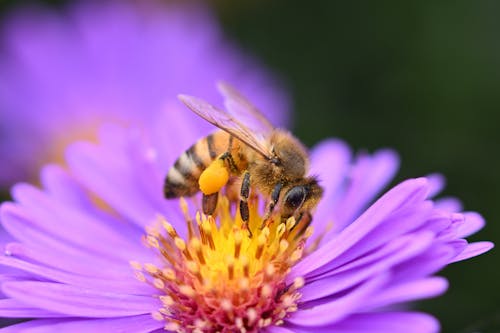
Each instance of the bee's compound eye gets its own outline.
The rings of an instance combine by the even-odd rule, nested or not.
[[[286,194],[284,198],[284,204],[289,208],[296,209],[300,207],[303,203],[305,200],[307,193],[307,192],[304,186],[296,186],[292,188],[286,193]]]

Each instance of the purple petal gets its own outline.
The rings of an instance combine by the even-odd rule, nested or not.
[[[131,251],[128,255],[120,254],[125,258],[119,259],[116,258],[117,254],[113,252],[121,252],[119,251],[111,251],[103,249],[103,252],[96,253],[88,239],[87,243],[83,242],[81,248],[53,236],[33,225],[32,217],[23,212],[21,208],[11,203],[5,203],[1,206],[0,213],[1,220],[5,229],[18,240],[26,244],[30,244],[30,247],[36,249],[43,249],[47,256],[66,258],[70,261],[80,259],[84,262],[96,262],[96,266],[109,264],[112,267],[119,263],[123,267],[128,265],[129,260],[139,260],[134,256],[139,256],[143,253],[148,253],[150,259],[152,254],[142,249],[139,251]],[[127,253],[127,246],[121,250]]]
[[[19,324],[0,329],[0,333],[44,333],[63,332],[82,333],[95,332],[118,333],[128,332],[131,333],[147,333],[162,327],[164,323],[155,320],[149,315],[140,315],[138,316],[133,316],[117,318],[101,319],[46,319],[34,320]]]
[[[5,254],[12,258],[19,258],[30,262],[34,262],[69,272],[73,274],[78,274],[92,276],[98,278],[118,280],[122,280],[124,276],[130,275],[130,269],[129,262],[119,262],[102,257],[89,255],[70,255],[67,253],[59,253],[56,251],[37,248],[36,246],[13,242],[6,245],[5,250]],[[151,257],[154,258],[153,254]]]
[[[159,308],[158,300],[150,296],[139,296],[115,293],[113,292],[98,292],[88,289],[55,283],[28,281],[14,281],[2,283],[2,289],[5,294],[22,302],[32,306],[68,315],[83,317],[93,317],[98,318],[124,316],[133,316],[152,312]],[[112,290],[112,283],[110,283],[110,290]]]
[[[322,141],[322,142],[313,148],[311,152],[311,167],[310,174],[318,176],[321,186],[323,186],[325,191],[316,211],[314,223],[316,229],[322,231],[330,221],[331,217],[332,207],[336,207],[343,194],[344,189],[343,186],[346,179],[352,156],[349,148],[343,141],[332,139]]]
[[[463,252],[469,245],[467,241],[463,239],[455,239],[450,241],[449,241],[445,244],[448,246],[452,249],[456,256],[457,256]],[[486,242],[484,243],[488,243],[490,242]]]
[[[464,224],[465,218],[463,214],[457,213],[448,213],[450,223],[447,227],[441,230],[437,233],[436,241],[443,242],[454,241],[460,238],[457,235],[457,230]]]
[[[469,244],[467,246],[464,250],[451,261],[449,262],[456,262],[468,259],[472,257],[474,257],[484,253],[488,251],[494,247],[494,244],[491,242],[483,241],[481,242],[477,242]]]
[[[376,313],[356,314],[349,317],[345,320],[329,327],[329,331],[313,331],[319,333],[327,332],[344,333],[389,333],[437,333],[439,330],[439,323],[435,318],[427,314],[414,312],[391,312],[387,313]]]
[[[395,267],[393,275],[393,280],[402,282],[406,281],[410,281],[426,277],[437,272],[447,265],[453,257],[457,256],[457,249],[448,244],[435,244],[425,252]],[[464,243],[462,247],[467,246]]]
[[[0,264],[19,269],[25,272],[29,272],[35,277],[48,279],[54,281],[72,285],[78,287],[91,289],[95,291],[101,291],[106,292],[112,287],[114,292],[142,295],[152,295],[152,288],[146,284],[134,279],[131,269],[120,277],[116,276],[108,279],[102,278],[83,276],[45,267],[13,258],[7,257],[0,257]]]
[[[87,144],[75,144],[68,149],[67,154],[68,163],[74,174],[92,191],[99,194],[102,199],[120,214],[139,226],[144,226],[151,223],[154,219],[158,211],[145,200],[132,183],[135,177],[127,172],[127,167],[121,163],[117,163],[115,153],[112,158],[106,156],[108,152],[107,150]]]
[[[444,176],[436,173],[437,174],[431,174],[426,176],[426,178],[429,182],[429,197],[431,198],[438,194],[442,191],[446,184],[446,180]]]
[[[75,208],[92,209],[94,206],[88,195],[78,182],[72,177],[61,167],[57,165],[48,165],[43,168],[41,172],[41,181],[47,193],[62,202]]]
[[[383,196],[375,203],[362,215],[354,222],[347,227],[336,237],[330,240],[296,265],[294,267],[290,275],[292,279],[298,276],[303,276],[312,271],[328,263],[351,247],[355,245],[367,234],[381,223],[392,213],[397,210],[423,200],[427,194],[427,183],[425,179],[421,178],[406,181],[391,190]]]
[[[356,258],[361,257],[380,246],[400,236],[413,231],[426,221],[426,217],[428,216],[432,206],[430,202],[425,201],[410,207],[400,209],[391,216],[377,226],[364,237],[350,248],[329,263],[314,272],[314,275],[331,270]]]
[[[457,238],[464,238],[469,236],[475,233],[484,227],[485,223],[483,217],[479,214],[475,212],[468,212],[463,214],[465,218],[464,224],[461,224],[457,231]]]
[[[15,318],[40,318],[61,317],[61,314],[52,312],[37,308],[32,307],[22,303],[17,300],[11,299],[0,299],[0,317]]]
[[[416,231],[431,231],[437,234],[450,227],[452,223],[452,217],[454,217],[450,213],[438,210],[434,210],[427,218],[424,224],[417,228]]]
[[[103,199],[118,211],[125,212],[125,217],[129,217],[132,222],[142,227],[151,223],[149,215],[160,213],[170,220],[175,221],[184,221],[184,216],[179,208],[178,200],[167,200],[162,196],[165,174],[156,163],[156,155],[168,155],[169,151],[165,151],[165,147],[159,147],[161,154],[155,152],[155,149],[146,144],[143,132],[135,130],[125,130],[118,126],[104,126],[100,132],[101,146],[90,146],[87,152],[90,162],[94,164],[100,169],[96,172],[101,172],[109,184],[104,185],[96,182],[94,175],[90,175],[90,183],[84,183],[89,187],[101,191],[105,188],[105,192],[110,194],[106,196],[98,192]],[[182,236],[186,235],[186,223],[179,223],[175,225],[178,233]],[[119,192],[113,185],[115,183],[123,187]],[[111,162],[108,157],[111,150],[114,156]],[[171,142],[165,146],[172,147]],[[173,161],[167,167],[172,167]],[[179,157],[176,153],[175,158]]]
[[[364,300],[371,295],[388,280],[388,276],[383,274],[373,278],[355,288],[341,297],[337,297],[326,303],[306,308],[302,307],[288,318],[286,322],[302,326],[320,326],[327,325],[340,320],[347,316],[363,304]]]
[[[121,221],[117,221],[115,217],[108,212],[99,208],[89,195],[88,190],[84,189],[81,184],[71,175],[67,171],[56,165],[50,165],[43,168],[41,174],[41,181],[48,196],[52,197],[59,202],[78,210],[85,211],[99,219],[99,224],[109,223],[112,229],[116,228],[116,224],[120,224],[120,234],[123,238],[128,240],[134,238],[140,237],[142,231],[132,225],[125,224]]]
[[[124,251],[119,251],[113,255],[123,258],[128,258],[129,251],[135,253],[145,250],[139,243],[132,243],[117,231],[117,226],[124,224],[115,220],[107,221],[102,218],[97,218],[86,211],[81,211],[67,205],[60,201],[50,197],[45,193],[32,186],[24,184],[18,184],[13,189],[13,195],[18,202],[23,206],[23,210],[30,216],[30,220],[34,227],[53,237],[66,240],[67,242],[76,246],[84,248],[92,252],[109,255],[109,248],[120,248]],[[138,228],[136,235],[137,239],[140,239],[141,235]]]
[[[448,283],[446,279],[439,277],[431,277],[394,285],[390,285],[385,288],[381,289],[378,293],[367,299],[364,305],[364,310],[374,310],[398,303],[414,301],[438,296],[445,292],[448,286]]]
[[[282,326],[270,326],[272,327],[264,328],[266,329],[262,332],[271,333],[296,333],[296,331],[294,330],[292,330]]]
[[[387,150],[381,150],[370,156],[371,155],[362,156],[354,164],[349,181],[349,185],[342,199],[334,209],[335,213],[333,217],[334,224],[332,232],[337,232],[343,229],[345,226],[358,217],[362,209],[366,207],[373,199],[389,182],[394,177],[399,165],[399,160],[397,156],[393,151]]]
[[[445,198],[440,198],[436,200],[435,201],[435,208],[443,210],[449,212],[459,212],[462,210],[463,206],[461,202],[461,201],[456,198],[452,197],[443,197]]]
[[[138,150],[138,146],[146,144],[138,137],[138,131],[127,131],[115,126],[105,126],[101,131],[101,146],[96,146],[82,143],[71,146],[67,152],[68,163],[77,178],[87,187],[95,193],[124,218],[142,228],[150,224],[160,212],[171,220],[183,220],[177,201],[173,200],[168,201],[163,199],[162,195],[163,177],[159,170],[153,167],[146,152]],[[176,225],[177,230],[182,236],[185,232],[185,224]],[[110,158],[109,151],[114,152]],[[142,168],[148,168],[147,172]]]
[[[301,302],[322,298],[349,288],[369,278],[383,273],[389,271],[391,267],[419,253],[430,245],[433,238],[432,233],[423,233],[419,235],[411,235],[394,240],[378,251],[383,252],[388,252],[390,253],[373,262],[367,261],[372,254],[362,258],[358,261],[353,262],[329,273],[328,276],[318,278],[314,281],[306,284],[301,290],[302,297]]]
[[[164,107],[169,112],[163,112],[156,116],[153,126],[151,143],[154,144],[155,150],[162,153],[157,154],[157,162],[160,172],[166,175],[170,167],[174,164],[176,159],[195,142],[202,137],[207,135],[214,130],[208,126],[204,130],[203,121],[192,113],[187,113],[183,104],[181,105],[179,101],[175,100],[174,102],[170,102]],[[175,122],[176,126],[169,127],[169,130],[165,130],[165,124],[169,124],[172,120],[172,115],[175,115]],[[185,130],[190,128],[196,128],[196,130]],[[168,151],[165,153],[165,147],[168,147]]]

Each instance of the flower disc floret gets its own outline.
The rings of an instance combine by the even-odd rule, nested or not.
[[[158,216],[154,227],[148,228],[144,241],[147,246],[158,252],[162,259],[163,266],[159,267],[150,263],[141,264],[136,262],[131,263],[139,279],[153,285],[158,291],[162,307],[152,315],[156,320],[165,320],[165,329],[190,332],[232,332],[236,331],[253,332],[270,325],[279,325],[289,312],[297,311],[297,302],[300,298],[299,288],[304,284],[303,278],[298,277],[289,285],[285,281],[290,269],[303,255],[305,240],[313,233],[306,220],[297,223],[293,217],[281,224],[279,215],[264,221],[258,211],[258,198],[254,197],[249,202],[251,217],[249,226],[251,234],[243,223],[238,211],[232,215],[230,203],[226,197],[221,197],[215,217],[197,213],[192,219],[185,201],[180,200],[189,232],[187,239],[182,239],[172,225],[163,216]]]

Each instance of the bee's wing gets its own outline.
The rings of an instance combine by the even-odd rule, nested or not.
[[[273,131],[274,127],[269,121],[257,108],[232,86],[225,82],[218,82],[217,86],[219,90],[224,97],[224,105],[230,114],[241,123],[244,123],[247,128],[253,132],[265,134],[263,136],[268,136]]]
[[[195,113],[209,122],[232,135],[246,144],[264,156],[268,158],[272,156],[270,149],[266,142],[266,136],[262,133],[258,132],[254,132],[246,126],[241,123],[230,114],[215,107],[203,100],[192,96],[184,95],[178,95],[179,99],[190,109]]]

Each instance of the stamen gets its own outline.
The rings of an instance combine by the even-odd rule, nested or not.
[[[256,310],[253,308],[248,308],[246,312],[249,324],[250,324],[254,323],[257,318],[258,315]]]
[[[174,270],[170,268],[165,268],[167,269],[162,270],[162,276],[169,281],[174,281],[176,280],[176,276]]]
[[[210,218],[212,217],[209,217],[203,221],[202,224],[202,229],[204,234],[207,239],[211,249],[214,250],[215,250],[215,244],[213,240],[212,233],[212,227],[210,222]]]
[[[150,274],[151,275],[155,275],[159,270],[155,265],[150,263],[146,263],[145,265],[144,263],[144,270]]]
[[[292,265],[296,263],[302,256],[302,250],[298,250],[300,249],[293,251],[289,259],[289,260],[292,264]]]
[[[135,273],[134,271],[134,275],[137,280],[141,282],[145,282],[147,281],[145,275],[141,272],[136,271]]]
[[[190,297],[194,297],[196,295],[195,290],[191,287],[187,285],[183,285],[179,286],[179,291],[186,296]]]
[[[249,260],[247,256],[241,256],[240,261],[243,271],[244,276],[248,278],[249,276]]]
[[[259,214],[258,196],[254,194],[248,202],[251,214],[248,226],[254,231],[251,237],[246,229],[247,224],[242,222],[235,203],[221,195],[217,211],[213,214],[219,219],[196,212],[194,219],[190,217],[187,202],[181,198],[180,204],[188,229],[186,238],[180,235],[174,226],[163,217],[158,216],[153,227],[147,228],[147,234],[144,238],[145,244],[159,254],[163,260],[163,265],[130,261],[136,278],[151,285],[157,289],[161,307],[151,314],[155,320],[165,321],[165,329],[182,332],[222,332],[228,331],[255,332],[270,325],[280,325],[288,314],[297,309],[297,301],[300,297],[299,291],[305,283],[302,277],[295,278],[292,283],[286,284],[286,277],[292,267],[304,254],[305,240],[312,235],[312,227],[305,228],[292,217],[281,223],[281,218],[278,213],[269,217],[269,221],[264,222]]]
[[[163,218],[161,218],[162,225],[165,230],[166,230],[170,237],[175,239],[178,235],[176,231],[170,223],[168,222]]]
[[[153,281],[153,284],[155,288],[160,289],[164,289],[165,285],[164,281],[159,278],[155,278]]]
[[[266,280],[268,280],[272,278],[276,272],[276,268],[271,264],[270,263],[266,265],[265,270],[265,274]]]
[[[267,241],[267,238],[262,232],[259,236],[257,242],[258,240],[257,250],[255,256],[256,260],[260,259],[261,256],[263,252],[264,247]]]
[[[170,306],[174,304],[174,301],[172,297],[170,296],[160,296],[160,298],[161,302],[165,305]]]
[[[179,237],[177,237],[174,239],[176,247],[181,251],[184,251],[186,249],[186,245],[184,241],[184,240]]]
[[[232,303],[231,301],[227,299],[223,299],[220,305],[223,310],[227,312],[231,311],[233,307]]]
[[[261,294],[264,299],[270,297],[272,294],[273,288],[268,284],[264,284],[261,291]]]
[[[179,331],[179,330],[181,327],[179,323],[174,322],[170,322],[166,324],[164,328],[166,329],[164,330],[175,332]]]
[[[200,272],[200,270],[198,266],[195,262],[191,261],[188,261],[186,264],[188,271],[192,274],[197,278],[198,282],[203,283],[203,278]]]
[[[234,276],[234,267],[235,261],[233,257],[229,256],[227,256],[226,259],[227,268],[228,272],[228,276],[229,280],[233,280]]]
[[[295,226],[296,222],[295,218],[292,216],[293,217],[288,218],[286,222],[286,229],[289,231]]]
[[[243,239],[243,235],[241,231],[239,231],[239,230],[235,232],[234,237],[235,245],[234,256],[236,259],[239,258],[241,248],[241,244]]]
[[[186,244],[184,240],[178,237],[177,236],[174,240],[176,247],[183,253],[187,260],[192,260],[192,259],[191,255],[187,249]]]
[[[281,254],[283,253],[288,249],[289,245],[288,241],[284,239],[283,238],[280,242],[279,247],[279,253]]]
[[[135,261],[129,261],[130,266],[135,270],[139,270],[138,271],[142,270],[142,266],[139,262]]]
[[[158,321],[162,321],[164,320],[164,316],[158,311],[156,311],[152,313],[152,316],[154,320]]]
[[[284,234],[286,230],[286,228],[285,224],[281,223],[278,225],[277,232],[278,238],[281,238]]]
[[[206,263],[205,260],[202,249],[202,245],[199,239],[197,238],[192,238],[190,242],[191,248],[192,248],[201,264],[203,265]]]
[[[299,289],[303,287],[305,283],[305,281],[303,277],[296,277],[294,280],[293,284],[292,289],[295,290]]]
[[[148,245],[153,248],[159,249],[160,247],[159,243],[157,238],[155,238],[152,236],[147,236],[146,240]]]

